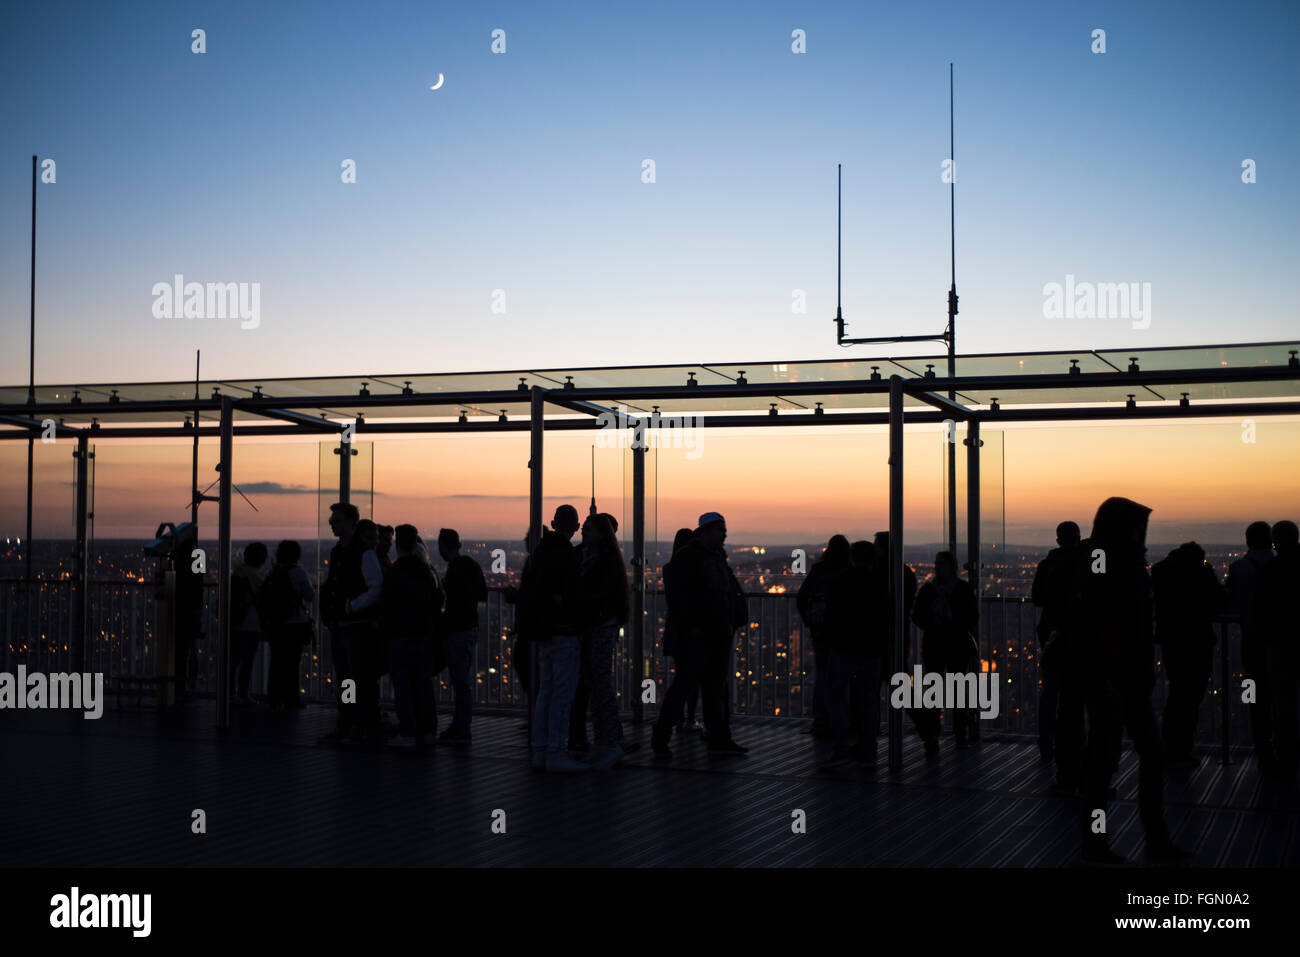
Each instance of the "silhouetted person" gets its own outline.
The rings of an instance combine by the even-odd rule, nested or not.
[[[591,756],[591,766],[598,770],[609,769],[622,758],[624,751],[619,742],[618,705],[614,679],[614,654],[620,630],[626,622],[628,613],[628,581],[623,557],[609,516],[602,514],[588,516],[582,527],[582,546],[578,593],[583,637],[582,660],[592,713],[594,747]]]
[[[978,626],[978,603],[973,589],[968,582],[959,578],[956,559],[949,551],[936,552],[934,577],[918,590],[913,609],[913,621],[922,631],[922,657],[923,673],[952,674],[978,672],[979,658],[975,636]],[[928,756],[933,757],[939,750],[940,709],[925,708],[916,710],[914,716]],[[973,706],[949,711],[957,748],[967,748],[972,721],[977,720]]]
[[[533,767],[538,770],[566,772],[588,770],[588,765],[569,756],[565,747],[569,725],[569,716],[581,664],[580,613],[578,598],[578,555],[570,540],[579,527],[577,510],[571,505],[561,505],[556,510],[551,529],[544,532],[524,571],[520,589],[520,601],[529,639],[535,645],[537,670],[531,746]]]
[[[331,551],[327,578],[323,588],[322,610],[331,629],[331,639],[339,696],[339,723],[335,732],[325,736],[325,741],[342,741],[350,737],[378,741],[382,735],[378,697],[379,667],[378,604],[383,578],[375,548],[377,541],[377,526],[370,520],[357,521],[357,509],[350,504],[338,503],[331,507],[331,528],[341,540]],[[350,703],[343,684],[350,678],[354,684],[355,703]]]
[[[1106,833],[1099,829],[1107,808],[1108,789],[1115,766],[1115,743],[1126,729],[1139,758],[1139,809],[1146,836],[1146,854],[1153,859],[1170,860],[1188,856],[1170,842],[1163,815],[1163,752],[1149,698],[1155,685],[1151,586],[1145,560],[1145,538],[1150,509],[1125,498],[1109,498],[1098,509],[1091,537],[1082,543],[1074,577],[1067,623],[1069,668],[1075,669],[1084,689],[1088,721],[1088,736],[1080,819],[1084,859],[1114,864],[1124,860],[1109,849]]]
[[[385,576],[393,564],[393,556],[395,531],[393,526],[385,525],[378,525],[377,530],[378,540],[375,551],[381,567],[381,571]]]
[[[796,598],[796,607],[811,638],[814,650],[814,675],[813,722],[808,731],[818,738],[827,738],[832,736],[828,706],[830,645],[829,638],[830,621],[828,615],[830,587],[836,574],[850,564],[850,547],[847,537],[836,534],[830,539],[820,558],[811,567],[800,586]]]
[[[271,707],[302,707],[299,695],[300,664],[302,649],[311,643],[315,633],[311,613],[315,593],[306,570],[300,565],[301,547],[297,541],[283,540],[277,546],[274,565],[262,587],[265,632],[270,652],[268,680],[268,697]]]
[[[684,705],[692,705],[698,693],[699,677],[696,669],[691,666],[689,659],[689,648],[683,639],[683,629],[673,614],[676,586],[674,560],[694,535],[694,529],[680,528],[675,535],[670,560],[662,567],[662,578],[665,601],[663,644],[663,654],[673,658],[674,676],[661,706],[652,740],[657,753],[667,753],[667,744],[674,726],[683,731],[682,714]],[[662,735],[657,728],[662,722],[671,730]]]
[[[1257,597],[1258,622],[1264,636],[1269,667],[1269,685],[1274,703],[1274,729],[1275,775],[1282,782],[1289,783],[1294,781],[1300,758],[1297,727],[1297,684],[1300,680],[1300,617],[1297,613],[1297,601],[1300,597],[1300,532],[1293,521],[1280,521],[1272,527],[1272,539],[1277,554],[1260,572]]]
[[[1264,566],[1274,558],[1268,522],[1259,521],[1251,524],[1246,530],[1247,553],[1230,564],[1225,583],[1230,606],[1238,614],[1241,639],[1241,657],[1244,675],[1255,683],[1255,701],[1248,705],[1253,742],[1261,769],[1266,775],[1274,771],[1274,757],[1272,712],[1273,702],[1270,690],[1266,639],[1258,620],[1257,601],[1259,577]]]
[[[473,701],[473,669],[478,628],[478,604],[487,600],[487,588],[481,568],[473,558],[461,553],[461,539],[455,529],[441,529],[438,536],[438,552],[447,565],[443,584],[446,598],[446,605],[442,618],[443,645],[450,682],[454,696],[454,712],[451,724],[439,737],[440,741],[450,743],[470,742]]]
[[[747,621],[746,599],[727,560],[724,545],[727,533],[724,516],[714,511],[701,514],[699,526],[691,540],[672,558],[671,612],[678,632],[677,646],[684,654],[683,666],[696,675],[704,698],[705,726],[711,756],[743,755],[748,750],[731,739],[727,674],[733,649],[734,632]],[[680,714],[681,705],[674,701],[664,708],[654,728],[651,740],[657,755],[669,756],[668,744],[673,728],[672,714]]]
[[[255,600],[265,578],[263,570],[268,554],[267,546],[261,542],[251,542],[244,549],[241,563],[233,570],[231,577],[231,598],[233,646],[234,688],[236,703],[250,704],[249,691],[252,669],[258,644],[264,638]]]
[[[1193,751],[1200,707],[1212,673],[1215,619],[1223,607],[1225,597],[1213,567],[1206,562],[1204,550],[1194,542],[1188,542],[1171,551],[1167,557],[1152,567],[1151,575],[1155,612],[1155,640],[1161,645],[1161,656],[1166,671],[1167,693],[1163,727],[1166,766],[1188,766],[1196,763]]]
[[[1062,644],[1057,641],[1068,608],[1071,578],[1077,558],[1081,535],[1079,526],[1070,520],[1059,524],[1056,529],[1056,547],[1038,564],[1031,588],[1031,599],[1042,611],[1037,627],[1041,686],[1038,704],[1038,744],[1042,763],[1050,763],[1055,755],[1061,684]],[[1083,738],[1083,707],[1081,697],[1075,697],[1071,712],[1064,719],[1073,726],[1067,737],[1073,747],[1081,749]],[[1080,755],[1075,758],[1075,770],[1082,759]]]
[[[381,590],[379,628],[386,642],[390,674],[399,718],[399,734],[389,742],[396,747],[414,747],[418,744],[432,744],[437,721],[434,681],[435,642],[438,638],[442,593],[436,575],[426,560],[416,552],[418,532],[414,525],[402,524],[395,529],[396,559],[384,579]]]
[[[846,764],[855,758],[864,766],[874,766],[876,762],[876,739],[879,727],[880,673],[883,631],[881,626],[888,597],[884,577],[873,568],[873,545],[865,541],[854,543],[850,550],[851,561],[841,562],[836,548],[834,554],[829,546],[823,564],[830,564],[826,572],[828,603],[825,634],[829,648],[827,701],[834,743],[833,754],[824,767],[832,768]],[[859,740],[855,751],[848,746],[854,708],[858,711]],[[857,684],[857,694],[853,693],[854,678]]]

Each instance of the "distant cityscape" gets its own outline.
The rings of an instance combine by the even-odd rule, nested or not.
[[[804,575],[793,568],[798,548],[803,550],[806,567],[816,561],[825,543],[783,545],[729,544],[727,548],[733,568],[743,588],[750,593],[782,594],[796,592]],[[981,593],[985,599],[1027,600],[1037,563],[1047,554],[1048,548],[1023,545],[1012,545],[986,552]],[[159,559],[144,555],[144,541],[115,539],[94,541],[91,556],[90,578],[96,582],[150,583],[155,580]],[[481,563],[490,585],[499,588],[515,585],[526,556],[521,542],[500,540],[474,541],[466,539],[463,550]],[[72,579],[74,542],[70,540],[37,540],[32,549],[33,576],[43,580]],[[0,579],[22,579],[26,556],[18,539],[8,538],[0,546]],[[929,575],[935,552],[945,547],[937,542],[904,547],[904,557],[922,582]],[[324,576],[330,542],[318,543],[305,540],[303,564],[316,583]],[[647,543],[647,589],[660,589],[660,571],[669,554],[670,542]],[[1245,552],[1242,546],[1203,543],[1208,560],[1222,579],[1229,564]],[[1160,544],[1148,547],[1148,560],[1155,563],[1175,546]],[[216,582],[216,560],[209,557],[207,579]],[[250,539],[233,542],[236,561]],[[202,542],[208,556],[215,556],[216,542]],[[442,564],[435,555],[435,567]],[[266,542],[274,550],[275,541]]]

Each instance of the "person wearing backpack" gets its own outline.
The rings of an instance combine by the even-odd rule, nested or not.
[[[255,599],[264,580],[262,569],[267,559],[268,549],[264,543],[252,542],[244,548],[241,562],[231,573],[231,612],[233,643],[233,661],[235,702],[246,705],[250,704],[249,689],[253,664],[259,642],[264,638]]]
[[[376,623],[383,576],[375,549],[378,539],[377,525],[371,520],[357,520],[357,508],[349,503],[337,503],[331,507],[331,528],[340,539],[330,554],[328,575],[322,590],[322,620],[329,627],[339,701],[338,727],[322,738],[322,744],[369,737],[378,744],[382,732],[378,694],[379,678],[387,664],[379,665],[380,650]],[[355,685],[355,701],[347,701],[343,686],[350,678]]]
[[[300,566],[301,547],[297,541],[284,540],[277,546],[274,566],[259,591],[259,613],[270,650],[270,660],[268,680],[268,699],[272,709],[303,706],[299,696],[299,667],[303,647],[310,644],[314,636],[314,625],[310,615],[315,593],[306,571]]]

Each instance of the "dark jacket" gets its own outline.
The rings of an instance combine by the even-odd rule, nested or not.
[[[917,594],[912,613],[913,621],[922,631],[922,654],[925,659],[940,662],[944,670],[965,670],[978,655],[977,635],[978,621],[978,606],[974,590],[968,582],[960,578],[954,578],[946,589],[933,579],[923,585]]]
[[[578,603],[578,588],[579,568],[577,551],[565,536],[551,530],[546,530],[523,570],[517,604],[520,633],[529,640],[548,641],[560,634],[579,635],[581,615]]]
[[[442,617],[441,626],[444,634],[476,629],[478,624],[477,609],[478,603],[487,599],[487,588],[481,568],[473,558],[463,554],[457,556],[448,563],[443,585],[446,598],[446,605]]]
[[[1215,644],[1214,620],[1226,603],[1226,596],[1211,565],[1205,561],[1205,553],[1195,542],[1189,542],[1171,551],[1167,557],[1153,566],[1151,570],[1155,617],[1155,640],[1161,644],[1164,655],[1186,652],[1203,652]]]
[[[1293,679],[1300,670],[1300,617],[1297,613],[1297,601],[1300,596],[1300,548],[1284,548],[1260,570],[1256,601],[1256,618],[1265,646],[1269,649],[1270,663],[1276,661]]]
[[[626,623],[628,613],[628,593],[626,572],[620,556],[613,553],[588,550],[583,547],[580,566],[578,599],[580,608],[582,630],[587,631],[611,620],[620,626]]]
[[[1068,611],[1071,580],[1080,551],[1080,544],[1056,547],[1038,564],[1031,588],[1031,601],[1043,610],[1037,627],[1037,633],[1041,646],[1047,642],[1052,632],[1061,629]]]
[[[1088,682],[1106,681],[1149,694],[1155,681],[1151,584],[1145,562],[1145,536],[1150,509],[1125,498],[1110,498],[1099,507],[1091,537],[1083,541],[1071,577],[1072,583],[1066,625],[1068,667]],[[1101,555],[1105,559],[1105,572],[1100,571]]]
[[[322,619],[326,625],[331,627],[344,621],[372,621],[378,617],[378,602],[358,612],[348,614],[345,610],[346,602],[363,594],[368,590],[362,569],[363,555],[369,550],[355,533],[347,542],[340,542],[331,549],[326,580],[322,587]]]
[[[417,555],[403,555],[396,560],[385,577],[379,601],[379,618],[381,633],[387,639],[408,638],[433,639],[437,633],[442,599],[442,593],[436,576],[430,567]]]
[[[831,631],[841,626],[842,622],[832,622],[831,591],[843,588],[840,580],[850,567],[848,560],[840,562],[823,558],[814,564],[801,584],[796,597],[796,605],[803,623],[809,629],[814,644],[823,644],[829,641]],[[842,618],[846,610],[842,601],[836,610]]]
[[[729,644],[736,628],[745,624],[748,616],[746,600],[723,550],[708,549],[697,540],[692,540],[677,553],[669,564],[673,567],[669,597],[671,611],[679,641],[710,641]]]
[[[824,637],[830,648],[840,654],[875,657],[886,661],[889,657],[888,590],[884,574],[872,568],[851,564],[825,571],[828,608]]]

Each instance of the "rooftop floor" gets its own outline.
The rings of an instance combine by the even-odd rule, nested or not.
[[[656,759],[649,749],[649,725],[626,728],[644,747],[608,774],[550,775],[532,773],[519,716],[476,716],[471,748],[438,747],[425,754],[317,745],[316,738],[333,727],[333,709],[309,706],[298,713],[237,710],[235,728],[224,734],[213,729],[211,701],[167,714],[108,710],[98,722],[67,713],[0,712],[0,735],[8,781],[0,796],[5,831],[0,860],[4,867],[177,866],[882,866],[1065,867],[1077,864],[1076,802],[1050,793],[1051,770],[1039,764],[1035,742],[1024,736],[990,735],[970,750],[956,751],[946,738],[939,760],[928,763],[909,727],[903,771],[824,771],[819,766],[830,747],[799,733],[801,724],[775,719],[736,719],[735,737],[752,748],[745,758],[710,759],[701,740],[675,735],[673,760]],[[1296,791],[1260,780],[1253,758],[1239,753],[1226,768],[1206,752],[1199,768],[1168,777],[1165,812],[1175,841],[1195,851],[1190,867],[1300,866]],[[1136,760],[1128,748],[1116,779],[1119,799],[1111,804],[1112,847],[1140,864],[1142,837],[1136,806]],[[207,834],[191,834],[191,812],[206,811]],[[792,833],[791,812],[806,812],[807,834]],[[506,811],[506,834],[492,833],[493,811]]]

